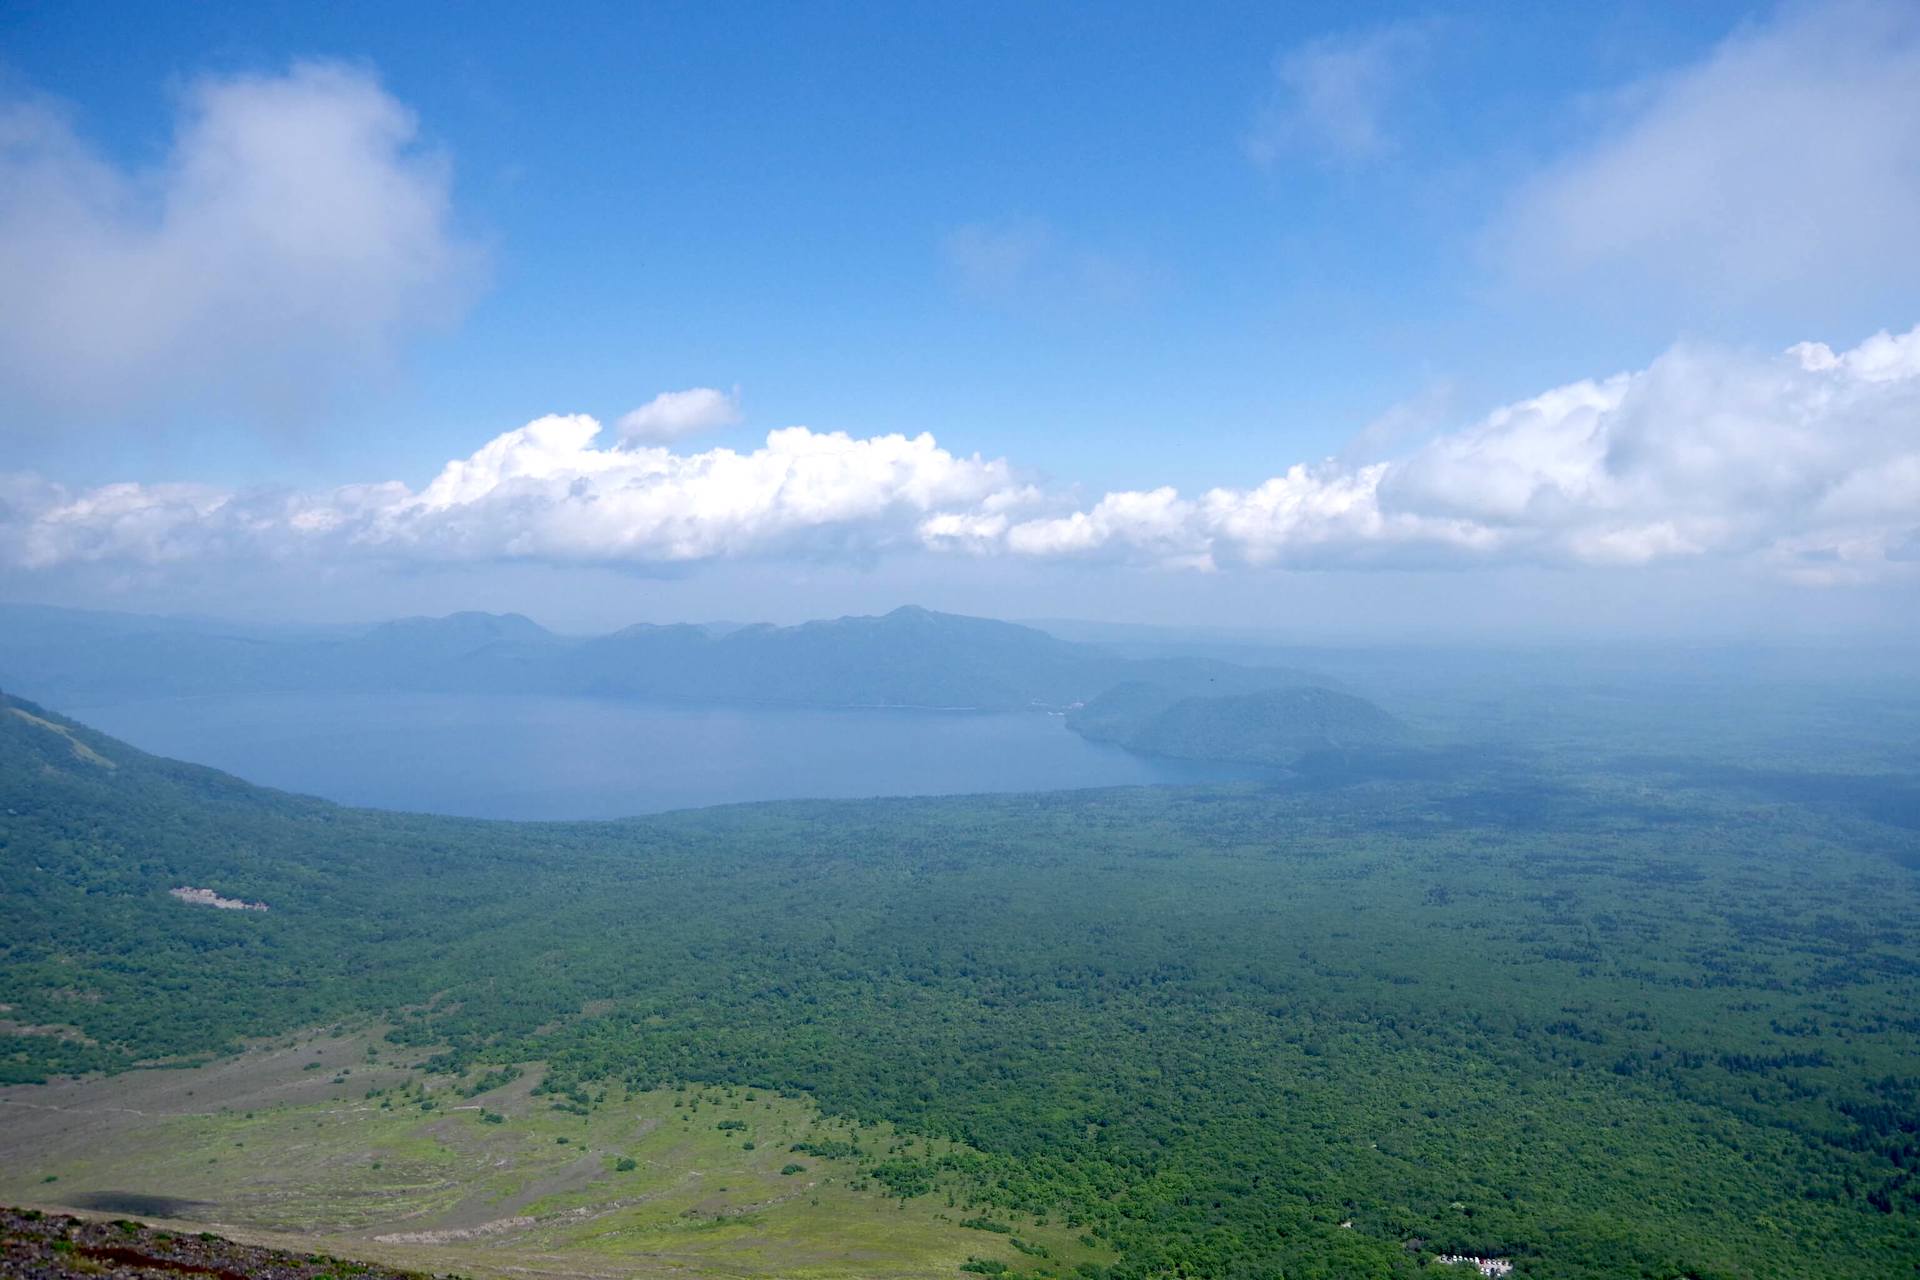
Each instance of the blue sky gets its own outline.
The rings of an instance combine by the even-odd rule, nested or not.
[[[1704,378],[1725,379],[1806,339],[1846,350],[1920,322],[1913,243],[1915,126],[1897,121],[1919,48],[1909,10],[1895,4],[1534,6],[1008,5],[568,5],[538,17],[508,5],[23,5],[0,17],[0,97],[60,121],[59,145],[12,143],[22,180],[6,231],[27,246],[75,195],[46,176],[95,166],[116,176],[99,241],[72,252],[91,288],[129,239],[174,216],[191,119],[233,121],[271,97],[218,88],[295,84],[301,115],[260,115],[296,156],[311,123],[343,103],[399,113],[407,135],[344,158],[333,187],[275,196],[311,205],[348,180],[367,183],[354,215],[391,239],[338,274],[247,296],[243,281],[279,277],[257,202],[246,206],[248,257],[206,229],[152,255],[187,279],[236,279],[207,296],[234,331],[188,316],[117,366],[72,313],[44,315],[0,378],[10,464],[53,492],[18,545],[46,545],[46,511],[113,482],[189,485],[259,498],[395,480],[418,492],[447,464],[546,414],[588,414],[607,424],[661,392],[710,387],[735,399],[683,452],[759,449],[769,430],[797,425],[863,439],[928,432],[953,455],[1007,461],[1007,475],[915,502],[915,537],[871,534],[869,505],[784,540],[599,531],[585,542],[461,539],[461,550],[348,564],[339,548],[265,553],[359,585],[329,606],[350,613],[414,593],[511,599],[530,564],[631,584],[675,580],[689,607],[743,614],[769,577],[833,576],[835,606],[882,605],[924,580],[928,513],[970,520],[966,553],[936,561],[963,603],[1018,588],[1018,612],[1064,598],[1096,613],[1126,573],[1157,586],[1107,615],[1188,609],[1191,569],[1277,591],[1303,574],[1354,576],[1353,595],[1377,593],[1372,550],[1326,555],[1320,533],[1252,540],[1183,508],[1179,536],[1101,520],[1103,494],[1256,489],[1298,463],[1361,465],[1485,428],[1489,413],[1579,380],[1670,367],[1675,351],[1710,350]],[[1517,517],[1401,480],[1437,471],[1398,465],[1383,492],[1427,524],[1392,533],[1392,572],[1528,570],[1617,574],[1617,563],[1738,563],[1768,600],[1784,577],[1844,592],[1904,592],[1906,529],[1895,516],[1810,527],[1803,510],[1721,542],[1722,512],[1583,525],[1578,536],[1508,538]],[[202,606],[262,571],[221,532],[212,551],[127,544],[123,523],[72,554],[15,550],[8,593],[80,601],[192,588]],[[1090,518],[983,543],[979,520],[1014,508],[1013,489],[1031,490],[1012,524]],[[47,251],[21,250],[22,293],[67,293]],[[1769,490],[1768,502],[1804,505],[1853,473],[1825,458],[1815,486]],[[1874,425],[1871,468],[1899,467],[1908,454]],[[1203,612],[1229,622],[1246,585],[1217,587]],[[414,199],[403,232],[381,231],[380,199]],[[76,374],[57,378],[47,332],[72,337]],[[1865,558],[1873,572],[1811,573],[1806,564]],[[1007,540],[1056,568],[998,558]],[[587,617],[550,585],[536,603]],[[1692,420],[1633,429],[1666,441]],[[802,587],[773,607],[811,613]]]

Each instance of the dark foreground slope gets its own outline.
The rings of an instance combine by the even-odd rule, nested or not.
[[[418,1273],[313,1254],[299,1254],[237,1243],[209,1233],[180,1234],[125,1219],[107,1222],[0,1207],[0,1280],[63,1280],[68,1277],[113,1277],[117,1280],[178,1280],[183,1276],[204,1276],[224,1280],[337,1280],[348,1275],[360,1280],[427,1280]]]
[[[1512,1259],[1518,1276],[1874,1276],[1910,1274],[1920,1243],[1920,893],[1910,866],[1920,835],[1848,804],[1692,774],[1543,775],[1506,760],[1415,781],[740,807],[613,824],[490,824],[339,810],[135,752],[27,704],[0,707],[0,991],[10,1078],[224,1050],[239,1038],[365,1014],[393,1017],[401,1044],[434,1047],[447,1073],[544,1061],[546,1097],[589,1112],[623,1089],[699,1080],[810,1097],[826,1112],[965,1142],[968,1156],[900,1145],[867,1157],[866,1176],[901,1197],[952,1197],[955,1216],[1021,1212],[1068,1224],[1118,1255],[1115,1276],[1415,1275],[1441,1252]],[[185,886],[269,908],[225,911],[169,895]],[[1064,1276],[1057,1261],[1033,1256],[1016,1269]]]

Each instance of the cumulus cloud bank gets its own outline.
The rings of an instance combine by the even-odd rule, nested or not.
[[[1395,567],[1511,562],[1631,566],[1662,560],[1711,557],[1755,561],[1804,581],[1872,577],[1886,572],[1920,527],[1920,327],[1898,337],[1882,333],[1843,354],[1811,342],[1769,359],[1683,345],[1642,371],[1570,384],[1503,408],[1396,459],[1363,465],[1301,464],[1251,489],[1218,488],[1188,500],[1168,490],[1108,495],[1090,509],[1010,529],[1009,549],[1029,554],[1104,554],[1194,566]]]
[[[154,173],[124,170],[82,140],[58,106],[40,100],[0,101],[0,352],[0,383],[23,425],[131,415],[150,421],[164,408],[233,404],[255,413],[295,417],[346,380],[383,371],[407,337],[456,313],[473,290],[480,254],[450,227],[449,172],[441,158],[418,147],[416,119],[367,73],[335,63],[302,63],[280,76],[204,77],[185,90],[169,156]]]
[[[1178,570],[1407,568],[1513,564],[1632,566],[1678,560],[1737,562],[1806,582],[1869,581],[1913,571],[1920,538],[1920,326],[1902,335],[1880,334],[1847,351],[1807,342],[1771,357],[1681,345],[1643,370],[1550,389],[1385,461],[1300,463],[1254,486],[1183,495],[1171,487],[1109,493],[1086,506],[1023,482],[1008,461],[952,454],[927,435],[860,438],[796,427],[771,432],[760,449],[683,453],[631,440],[602,447],[600,423],[586,416],[547,417],[501,435],[416,490],[398,481],[314,492],[229,491],[210,486],[117,484],[75,492],[29,475],[0,476],[0,562],[29,571],[82,563],[149,565],[230,556],[313,559],[368,557],[411,563],[519,560],[644,565],[789,555],[866,557],[899,549],[1045,559],[1112,559]]]
[[[399,482],[345,486],[322,492],[227,492],[200,486],[119,484],[73,493],[28,476],[0,479],[0,558],[27,569],[113,561],[160,564],[208,555],[369,556],[423,562],[517,560],[658,564],[781,553],[869,554],[913,541],[918,523],[941,511],[987,511],[1024,498],[1004,462],[957,457],[925,435],[861,438],[794,427],[769,432],[764,447],[745,453],[723,448],[682,455],[660,446],[596,447],[602,424],[585,415],[545,417],[495,438],[469,457],[451,462],[418,492]]]

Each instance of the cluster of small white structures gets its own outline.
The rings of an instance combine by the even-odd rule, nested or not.
[[[1438,1255],[1436,1261],[1441,1264],[1473,1264],[1483,1277],[1498,1277],[1508,1275],[1514,1268],[1514,1264],[1509,1260],[1468,1255]]]
[[[250,902],[222,897],[211,889],[192,887],[177,887],[169,890],[171,895],[185,902],[228,910],[268,911],[268,906],[261,902]]]

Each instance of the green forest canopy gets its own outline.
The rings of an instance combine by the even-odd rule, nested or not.
[[[1910,1274],[1920,1253],[1920,840],[1903,780],[1646,767],[1554,772],[1480,762],[1395,780],[922,800],[755,805],[608,824],[502,824],[346,810],[138,753],[26,703],[0,709],[0,864],[6,883],[0,998],[13,1025],[74,1027],[87,1039],[11,1035],[0,1068],[10,1081],[227,1050],[244,1037],[359,1016],[396,1018],[395,1038],[438,1048],[450,1072],[544,1060],[549,1088],[587,1106],[605,1084],[715,1081],[808,1094],[829,1111],[965,1141],[979,1156],[889,1160],[869,1172],[902,1196],[947,1189],[978,1214],[1066,1219],[1119,1251],[1115,1277],[1404,1275],[1441,1251],[1512,1257],[1521,1276],[1878,1276]],[[270,907],[264,912],[210,910],[167,894],[188,884]]]

